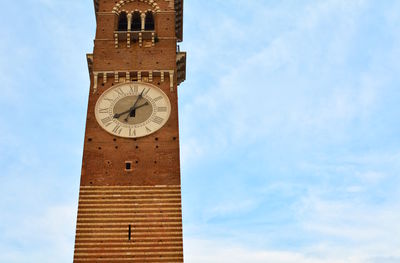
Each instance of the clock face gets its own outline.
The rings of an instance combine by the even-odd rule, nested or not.
[[[96,119],[101,127],[108,132],[116,136],[127,138],[135,138],[147,136],[157,131],[166,123],[169,118],[171,110],[171,106],[168,97],[162,90],[151,84],[131,82],[117,85],[109,89],[102,94],[98,100],[95,107],[95,113]]]

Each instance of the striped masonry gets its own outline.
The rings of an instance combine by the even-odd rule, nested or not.
[[[107,262],[113,263],[120,262],[183,263],[183,256],[182,218],[181,205],[181,191],[180,186],[149,186],[145,187],[135,186],[81,186],[80,193],[75,248],[74,263]]]

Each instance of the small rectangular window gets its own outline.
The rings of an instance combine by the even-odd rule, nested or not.
[[[133,171],[132,161],[126,161],[125,164],[125,171],[129,172]]]
[[[128,239],[131,240],[132,236],[132,227],[130,224],[129,227]]]

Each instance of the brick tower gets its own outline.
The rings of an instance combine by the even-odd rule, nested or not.
[[[186,79],[186,53],[180,52],[177,43],[182,41],[183,0],[94,0],[97,25],[93,54],[87,55],[91,83],[88,106],[76,234],[74,259],[74,263],[83,262],[167,262],[174,263],[183,262],[183,248],[180,169],[177,90],[178,85]]]

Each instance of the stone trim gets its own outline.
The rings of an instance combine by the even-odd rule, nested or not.
[[[124,10],[122,9],[125,4],[130,3],[136,1],[138,1],[146,3],[150,5],[153,9],[153,11],[157,13],[157,12],[161,11],[161,10],[157,3],[153,0],[121,0],[114,6],[113,11],[114,13],[118,14]]]
[[[93,71],[93,93],[96,93],[98,90],[99,82],[99,78],[102,77],[102,83],[105,84],[109,81],[110,77],[114,79],[114,83],[127,82],[131,81],[132,76],[136,75],[135,81],[142,82],[150,82],[150,83],[154,81],[154,77],[159,76],[161,82],[165,82],[165,77],[168,73],[170,84],[170,93],[174,92],[175,70],[132,70],[128,71],[124,70],[120,70],[116,71]],[[142,77],[144,72],[149,77]]]

